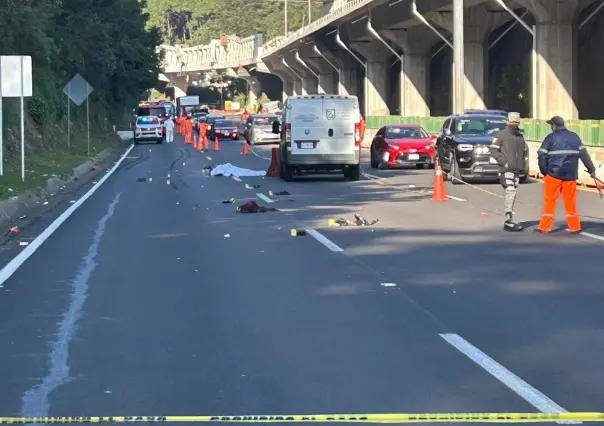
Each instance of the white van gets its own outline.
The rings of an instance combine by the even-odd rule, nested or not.
[[[280,177],[287,181],[293,179],[294,174],[298,175],[315,171],[330,171],[341,170],[346,178],[350,180],[360,180],[360,154],[361,150],[359,102],[356,96],[318,94],[317,95],[291,96],[283,103],[280,149]]]

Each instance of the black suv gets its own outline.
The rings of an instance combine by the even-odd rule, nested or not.
[[[506,112],[498,110],[466,110],[463,114],[449,116],[443,124],[436,141],[436,152],[443,170],[451,178],[453,184],[461,184],[464,180],[474,178],[490,178],[499,180],[499,166],[490,154],[490,148],[496,131],[506,128]],[[524,173],[520,175],[520,182],[524,183],[528,178],[528,158],[526,164]]]

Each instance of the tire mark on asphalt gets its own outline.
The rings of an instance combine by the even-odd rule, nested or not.
[[[148,155],[144,155],[138,158],[138,159],[123,165],[119,167],[116,171],[120,172],[129,170],[138,165],[146,161],[150,158]]]
[[[117,205],[120,199],[121,193],[118,193],[110,204],[106,213],[98,223],[86,256],[78,269],[75,277],[71,284],[72,291],[68,308],[62,317],[55,339],[51,344],[51,351],[49,355],[49,371],[39,384],[26,391],[22,397],[20,413],[25,417],[49,416],[50,404],[49,397],[54,390],[74,379],[69,374],[70,368],[68,364],[69,356],[69,345],[76,332],[77,323],[81,317],[89,286],[89,279],[97,265],[96,260],[101,240],[104,234],[107,223],[114,214]]]
[[[184,150],[182,148],[178,148],[178,150],[179,156],[170,164],[169,169],[169,170],[173,170],[176,166],[177,163],[181,162],[183,157],[185,154]]]

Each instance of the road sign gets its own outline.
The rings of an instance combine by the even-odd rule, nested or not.
[[[68,97],[67,137],[68,148],[70,145],[70,136],[71,138],[70,127],[71,123],[70,118],[70,104],[69,100],[73,101],[76,105],[80,105],[86,100],[87,116],[87,124],[88,146],[88,155],[90,155],[90,142],[89,119],[89,109],[88,98],[94,89],[78,72],[63,89],[63,91]]]
[[[3,144],[2,133],[3,129],[2,116],[2,97],[16,97],[21,98],[21,169],[22,180],[25,181],[25,149],[24,138],[25,134],[24,115],[24,97],[31,97],[33,92],[32,75],[32,63],[31,56],[0,56],[0,175],[3,175]]]
[[[63,91],[76,105],[80,105],[87,99],[90,94],[94,90],[92,86],[78,73],[72,79],[63,89]]]
[[[31,97],[33,92],[32,83],[32,63],[31,56],[0,56],[1,66],[1,91],[2,97]]]

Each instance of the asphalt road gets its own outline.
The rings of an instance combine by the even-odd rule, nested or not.
[[[604,329],[603,241],[562,231],[547,235],[504,233],[500,185],[454,186],[447,182],[447,193],[456,198],[439,204],[430,201],[432,170],[372,170],[359,182],[347,182],[338,176],[305,178],[289,184],[274,178],[209,177],[202,167],[226,162],[256,170],[266,170],[271,147],[255,147],[250,156],[240,156],[241,142],[223,141],[219,152],[196,153],[178,137],[175,144],[136,146],[112,177],[0,288],[0,416],[65,416],[416,412],[480,412],[599,411],[604,400]],[[602,203],[597,195],[581,192],[580,205],[588,233],[604,238]],[[517,213],[529,227],[539,218],[540,183],[522,185]],[[328,227],[329,218],[351,218],[355,212],[380,222],[370,227]],[[280,211],[246,215],[234,212],[237,204],[252,200]],[[318,237],[289,235],[292,228],[316,229]],[[286,190],[292,195],[270,197],[268,193]],[[221,203],[232,196],[236,204]]]

